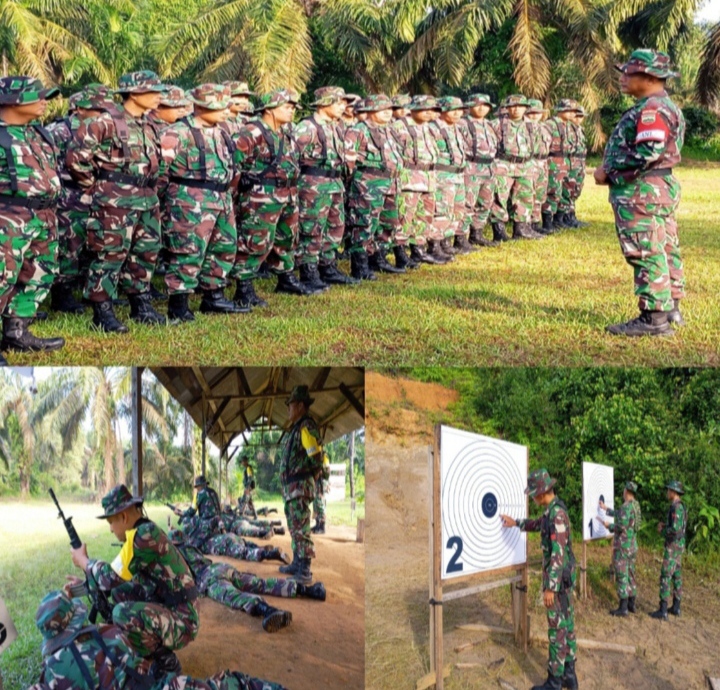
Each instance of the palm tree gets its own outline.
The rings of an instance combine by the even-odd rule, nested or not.
[[[697,90],[699,101],[705,106],[714,110],[720,110],[720,21],[708,32],[707,41],[703,53],[697,79]]]

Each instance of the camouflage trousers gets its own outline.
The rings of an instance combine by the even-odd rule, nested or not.
[[[444,235],[435,230],[433,223],[435,208],[435,192],[427,192],[403,190],[401,196],[403,203],[404,214],[402,218],[402,230],[409,244],[415,244],[421,247],[427,246],[427,240],[442,240]]]
[[[435,232],[445,238],[464,235],[464,218],[466,211],[465,178],[463,172],[459,173],[436,171],[437,185],[435,195],[435,213],[433,223]]]
[[[684,548],[674,544],[665,547],[661,569],[660,578],[660,600],[668,599],[671,595],[679,600],[682,600],[682,569],[681,564]]]
[[[53,209],[35,211],[19,207],[0,205],[0,315],[24,318],[33,318],[36,314],[38,307],[46,297],[57,273],[58,249],[56,215]]]
[[[623,551],[614,551],[613,556],[613,565],[616,581],[616,590],[620,599],[624,599],[637,596],[637,588],[635,576],[635,567],[637,554]]]
[[[278,597],[293,598],[297,596],[297,581],[291,579],[275,578],[264,579],[249,573],[242,573],[226,563],[216,563],[206,568],[198,578],[198,588],[200,592],[212,599],[233,609],[240,610],[252,615],[259,604],[264,602],[263,598],[257,595],[269,595]]]
[[[563,186],[560,206],[559,210],[563,212],[571,212],[575,210],[575,203],[580,196],[583,188],[586,174],[586,158],[573,156],[569,160],[569,166],[567,174],[563,182]]]
[[[57,209],[58,233],[58,255],[59,271],[56,281],[60,283],[74,281],[80,274],[80,256],[83,249],[86,245],[88,220],[90,213],[90,207],[79,201],[80,194],[69,192],[60,202]]]
[[[670,311],[673,307],[673,299],[683,299],[685,282],[683,263],[680,250],[677,224],[674,215],[676,205],[664,206],[613,202],[616,226],[621,249],[627,263],[633,267],[635,291],[640,310],[659,311]]]
[[[167,269],[165,280],[169,294],[192,293],[198,285],[204,290],[222,289],[226,286],[228,274],[234,265],[237,248],[237,231],[230,193],[213,192],[209,190],[200,190],[207,199],[208,203],[184,201],[169,197],[164,198],[162,220],[164,253]]]
[[[160,215],[158,206],[145,210],[102,205],[92,207],[87,226],[87,245],[94,255],[89,267],[84,296],[95,303],[117,298],[118,286],[128,294],[137,294],[149,291],[161,243]]]
[[[533,160],[536,170],[536,174],[534,178],[534,199],[531,222],[536,223],[542,222],[542,208],[547,196],[548,180],[548,162],[546,158],[545,160]]]
[[[311,532],[310,505],[312,498],[305,496],[299,496],[290,499],[286,499],[284,506],[289,531],[291,536],[293,553],[300,558],[315,558],[315,552]]]
[[[266,538],[273,534],[272,525],[260,525],[254,524],[245,518],[240,517],[235,519],[228,527],[234,534],[245,537],[246,536],[258,538]]]
[[[470,163],[465,172],[465,180],[466,206],[463,221],[464,232],[469,232],[470,228],[482,231],[488,222],[493,204],[494,190],[494,185],[492,169],[492,164],[480,164]]]
[[[559,212],[562,207],[562,196],[564,181],[568,174],[569,166],[569,159],[565,157],[560,157],[552,156],[548,158],[548,179],[546,200],[543,204],[542,211],[554,214]]]
[[[534,191],[532,173],[529,162],[517,163],[496,159],[494,166],[495,183],[494,198],[491,213],[491,222],[499,222],[506,223],[510,220],[519,223],[531,223],[534,200]]]
[[[564,674],[565,661],[572,661],[576,660],[577,650],[574,616],[574,609],[572,601],[573,594],[571,589],[567,594],[567,607],[563,603],[561,593],[556,593],[554,606],[546,610],[548,625],[549,655],[548,664],[548,672],[559,678]]]
[[[236,559],[257,562],[263,560],[266,547],[245,540],[232,532],[213,536],[204,543],[201,550],[206,555],[226,555]]]
[[[393,178],[379,178],[356,174],[351,183],[348,204],[348,223],[350,227],[350,241],[349,254],[364,250],[369,254],[374,254],[378,249],[386,250],[393,241],[400,226],[400,217],[397,190],[397,181]]]
[[[250,676],[238,671],[230,671],[226,670],[204,680],[192,678],[188,676],[167,676],[153,687],[153,690],[287,690],[280,684]],[[108,690],[112,687],[108,685]]]
[[[340,181],[311,176],[302,178],[298,192],[299,202],[299,245],[297,253],[299,264],[318,264],[328,265],[336,261],[335,253],[342,243],[345,227],[344,188]]]
[[[315,496],[313,502],[313,514],[316,522],[324,522],[325,520],[326,506],[325,497],[328,487],[328,482],[322,479],[317,479],[315,482]]]
[[[254,517],[257,515],[254,505],[252,494],[251,492],[249,493],[245,493],[239,498],[238,503],[238,510],[239,514],[244,515],[248,515]]]
[[[287,273],[294,269],[295,253],[298,241],[298,223],[297,188],[280,188],[268,185],[255,186],[250,192],[241,194],[237,206],[239,210],[237,218],[238,234],[237,250],[235,264],[230,273],[230,278],[239,280],[254,279],[262,263],[266,261],[273,273]]]

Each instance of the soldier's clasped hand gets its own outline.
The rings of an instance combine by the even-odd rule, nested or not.
[[[509,527],[516,527],[517,525],[517,520],[509,516],[505,515],[500,515],[504,527],[508,528]]]

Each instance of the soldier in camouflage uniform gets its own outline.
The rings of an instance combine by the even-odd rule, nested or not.
[[[230,115],[219,125],[234,139],[241,129],[249,120],[254,111],[250,98],[255,95],[249,88],[247,82],[237,81],[227,81],[222,84],[230,89],[231,98],[229,108]]]
[[[347,129],[357,123],[357,119],[355,115],[355,106],[362,100],[360,96],[356,94],[345,94],[345,98],[344,98],[346,105],[345,109],[338,125],[338,129],[340,136],[344,139]]]
[[[98,518],[107,520],[111,531],[123,545],[119,554],[111,563],[89,558],[86,544],[71,550],[73,563],[85,573],[88,590],[106,595],[113,605],[111,621],[125,632],[130,643],[138,654],[154,660],[159,667],[168,672],[180,670],[179,662],[172,650],[181,649],[196,638],[199,627],[199,619],[195,604],[197,592],[193,578],[182,557],[159,527],[144,516],[141,497],[133,497],[124,485],[119,485],[102,498],[104,513]],[[82,582],[75,577],[75,584]]]
[[[557,496],[554,489],[556,482],[544,468],[530,473],[526,491],[537,505],[545,507],[541,519],[518,520],[506,515],[500,515],[505,527],[516,527],[527,532],[540,532],[543,555],[543,600],[547,610],[549,649],[548,678],[543,685],[533,686],[533,690],[559,690],[566,688],[577,690],[578,684],[575,672],[577,649],[574,618],[573,595],[576,578],[575,559],[572,548],[571,527],[566,506]]]
[[[364,280],[376,280],[374,270],[390,273],[404,273],[405,269],[390,265],[385,256],[400,225],[398,198],[400,185],[399,177],[403,159],[388,126],[392,118],[392,102],[384,93],[366,97],[355,109],[356,113],[368,116],[347,129],[345,136],[346,162],[351,177],[348,196],[349,251],[352,277]]]
[[[309,408],[315,400],[309,396],[308,386],[301,385],[294,388],[287,400],[289,421],[292,426],[286,433],[280,457],[281,479],[287,524],[292,537],[293,561],[290,565],[280,567],[280,571],[291,576],[304,584],[308,584],[312,581],[311,560],[315,555],[310,526],[310,505],[314,497],[315,489],[315,479],[322,473],[322,449],[320,433],[316,423],[309,413]]]
[[[326,510],[326,501],[325,497],[329,490],[330,469],[329,464],[329,459],[326,453],[323,453],[322,471],[321,476],[315,479],[315,497],[313,503],[313,512],[315,520],[315,524],[310,532],[317,534],[325,534]]]
[[[667,497],[671,504],[668,513],[666,523],[658,523],[658,531],[665,539],[663,559],[660,577],[660,605],[658,610],[650,615],[654,618],[667,621],[669,613],[680,617],[680,604],[682,597],[682,555],[685,549],[685,543],[687,523],[687,510],[681,499],[685,492],[683,484],[675,479],[667,483]],[[672,606],[668,609],[667,599],[672,595],[673,599]]]
[[[587,144],[582,122],[584,117],[584,109],[576,103],[576,110],[572,112],[573,118],[568,122],[569,146],[569,166],[568,173],[564,181],[562,194],[561,207],[563,214],[563,221],[567,227],[576,228],[586,227],[590,224],[577,220],[575,205],[581,194],[583,189],[586,172]]]
[[[241,307],[224,296],[227,277],[234,264],[237,242],[237,233],[230,186],[235,174],[232,159],[234,145],[230,136],[218,126],[224,119],[230,98],[230,89],[216,84],[203,84],[193,89],[188,96],[194,107],[194,114],[186,117],[165,129],[161,137],[162,163],[160,173],[160,188],[162,192],[162,226],[167,265],[165,280],[169,296],[168,317],[182,321],[194,321],[194,316],[189,307],[189,297],[199,286],[202,296],[200,311],[209,314],[250,312],[250,307]]]
[[[0,78],[0,312],[3,324],[3,335],[0,350],[32,351],[60,349],[65,344],[62,338],[41,339],[30,333],[28,327],[36,315],[38,307],[49,292],[58,268],[57,223],[55,209],[62,186],[57,173],[56,153],[52,136],[36,122],[47,109],[47,101],[59,95],[58,88],[45,89],[40,81],[29,77],[11,76]],[[8,364],[0,353],[0,366]]]
[[[506,222],[513,220],[513,233],[511,239],[538,239],[544,237],[531,229],[534,194],[531,161],[533,154],[533,130],[523,118],[528,106],[528,100],[521,93],[506,97],[501,105],[507,109],[508,117],[500,117],[492,122],[497,136],[497,151],[493,169],[495,180],[495,196],[491,214],[494,241],[505,241],[509,239],[506,233]]]
[[[333,284],[354,284],[359,281],[340,272],[337,267],[336,252],[341,247],[345,226],[345,190],[343,181],[344,145],[336,125],[345,109],[345,93],[342,88],[329,86],[315,90],[315,101],[310,105],[316,112],[296,125],[293,135],[299,149],[300,173],[298,184],[300,240],[297,259],[301,282],[312,290],[319,289],[324,290]]]
[[[67,149],[66,164],[70,175],[83,190],[93,195],[90,217],[88,221],[87,245],[94,254],[83,295],[93,303],[95,326],[106,332],[125,333],[128,329],[115,316],[112,303],[119,286],[128,294],[131,319],[144,324],[164,324],[167,320],[155,311],[151,304],[150,285],[161,244],[159,201],[155,187],[159,171],[160,151],[155,129],[144,116],[147,111],[157,108],[166,88],[154,72],[144,71],[122,75],[117,92],[123,97],[123,104],[81,123]]]
[[[116,625],[91,625],[87,620],[87,609],[80,599],[71,599],[64,591],[53,591],[44,597],[37,611],[36,624],[42,636],[43,671],[39,681],[28,690],[76,690],[80,688],[92,688],[96,690],[285,690],[281,685],[248,676],[239,672],[224,671],[202,680],[163,671],[136,654],[124,630]]]
[[[685,280],[675,212],[680,200],[680,182],[672,175],[672,166],[680,162],[685,130],[685,120],[679,107],[673,103],[664,88],[667,79],[678,74],[670,70],[670,59],[666,54],[646,49],[633,51],[627,63],[617,66],[621,72],[620,83],[623,92],[638,98],[636,104],[624,113],[607,142],[602,166],[597,167],[594,175],[596,183],[610,186],[610,201],[614,211],[617,232],[625,259],[633,268],[635,276],[635,293],[639,299],[640,316],[625,323],[610,326],[606,329],[612,334],[629,336],[656,335],[666,336],[675,334],[671,324],[680,326],[684,324],[679,305],[685,293]]]
[[[613,567],[616,579],[616,587],[620,603],[618,609],[610,611],[610,615],[623,617],[636,612],[636,601],[637,587],[635,577],[635,567],[638,549],[637,542],[637,532],[640,526],[641,519],[639,503],[635,499],[637,485],[633,482],[628,482],[625,486],[623,493],[623,504],[617,511],[606,506],[601,499],[599,507],[606,511],[607,517],[615,517],[614,524],[604,520],[605,527],[614,534],[613,545]]]
[[[533,178],[534,190],[534,201],[532,215],[532,229],[536,232],[543,234],[552,234],[554,230],[550,217],[547,224],[543,224],[542,207],[547,196],[548,174],[548,156],[552,140],[552,136],[549,129],[542,120],[544,115],[547,111],[540,100],[534,99],[528,99],[529,106],[524,118],[532,123],[534,135],[533,154],[531,165],[534,170]]]
[[[253,492],[256,487],[254,472],[251,466],[249,457],[246,455],[241,458],[240,463],[243,468],[243,494],[238,500],[238,506],[237,511],[240,516],[248,515],[257,519],[257,515],[253,501]]]
[[[566,227],[561,209],[563,185],[569,169],[569,132],[570,122],[574,117],[576,106],[575,102],[570,99],[562,99],[555,108],[556,115],[545,122],[546,126],[551,136],[548,161],[548,181],[546,198],[542,208],[543,226],[546,231],[551,227],[557,229]]]
[[[155,127],[158,138],[168,126],[173,124],[184,116],[188,107],[191,103],[183,89],[174,86],[170,86],[167,91],[162,94],[159,104],[156,110],[148,111],[145,115],[146,119]]]

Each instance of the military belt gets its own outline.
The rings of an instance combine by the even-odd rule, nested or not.
[[[564,154],[562,150],[558,150],[552,151],[552,149],[549,153],[549,156],[554,157],[564,157]]]
[[[501,155],[503,156],[499,156],[499,159],[506,162],[515,163],[521,163],[526,162],[531,159],[528,157],[516,156],[505,154]]]
[[[301,165],[300,170],[300,174],[305,175],[309,175],[323,177],[332,179],[336,179],[342,177],[342,172],[338,169],[325,168],[319,166]]]
[[[124,184],[135,186],[141,188],[151,188],[155,186],[156,182],[156,178],[147,176],[135,176],[104,169],[100,169],[97,178],[99,179]]]
[[[431,171],[435,169],[435,164],[410,164],[406,166],[409,170],[424,171]]]
[[[571,156],[572,158],[581,159],[583,160],[587,158],[587,155],[585,154],[571,154]]]
[[[547,155],[538,155],[534,157],[538,160],[547,160],[549,156]]]
[[[469,162],[479,164],[489,164],[494,161],[494,157],[477,157],[469,156],[465,159]]]
[[[358,171],[362,171],[370,173],[382,178],[391,179],[395,177],[395,173],[392,172],[383,168],[371,166],[358,165],[356,168]]]
[[[453,173],[460,173],[464,171],[462,166],[447,165],[441,164],[437,164],[434,168],[438,171]]]
[[[673,174],[673,168],[655,168],[643,172],[640,174],[644,177],[662,177]]]
[[[76,181],[72,180],[61,179],[61,183],[63,188],[74,191],[79,192],[83,192],[84,190]]]
[[[57,205],[57,199],[54,197],[50,198],[46,197],[42,198],[35,198],[5,195],[0,195],[0,205],[4,205],[17,206],[35,210],[49,209]]]
[[[315,473],[309,471],[291,474],[284,474],[283,479],[287,482],[291,482],[300,481],[311,478],[315,477]]]
[[[175,176],[170,175],[169,180],[171,182],[180,185],[193,188],[199,188],[217,192],[226,192],[231,187],[229,182],[224,183],[216,181],[206,180],[200,180]]]
[[[165,596],[161,597],[163,604],[168,607],[172,607],[187,603],[193,603],[198,597],[198,592],[197,587],[194,586],[185,588],[177,592],[168,592]]]
[[[297,186],[297,182],[293,180],[285,179],[285,180],[277,178],[264,177],[253,181],[255,184],[271,186],[278,188],[291,188]]]

